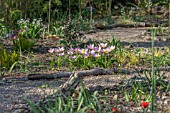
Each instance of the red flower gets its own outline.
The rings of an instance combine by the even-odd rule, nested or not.
[[[113,107],[112,109],[113,113],[120,113],[120,110],[117,109]]]
[[[143,103],[142,101],[142,106],[143,108],[147,108],[149,106],[149,102],[144,101]]]

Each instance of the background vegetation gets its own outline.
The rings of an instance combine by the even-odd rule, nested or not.
[[[0,16],[8,26],[13,26],[16,24],[17,20],[24,19],[28,19],[28,18],[32,20],[35,19],[42,18],[44,23],[48,22],[49,15],[50,13],[52,23],[57,21],[57,20],[61,19],[61,17],[65,16],[65,19],[76,16],[76,14],[80,14],[83,18],[89,17],[89,13],[90,11],[89,7],[92,6],[93,8],[93,13],[95,19],[105,17],[108,15],[121,14],[120,16],[127,12],[131,7],[131,10],[136,12],[139,11],[135,9],[139,9],[141,13],[145,13],[151,9],[151,6],[155,5],[160,6],[165,5],[163,6],[168,6],[168,0],[129,0],[79,0],[0,0]],[[128,8],[125,7],[128,6]]]

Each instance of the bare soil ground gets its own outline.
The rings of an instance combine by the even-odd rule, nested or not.
[[[26,111],[27,107],[26,101],[24,101],[24,97],[34,102],[38,102],[39,100],[44,98],[54,93],[59,87],[59,86],[67,81],[67,77],[63,79],[50,80],[26,81],[16,81],[6,82],[0,83],[0,92],[1,90],[0,96],[1,100],[0,101],[1,102],[0,107],[0,112],[3,113],[17,113],[24,109],[25,109]],[[88,89],[93,91],[98,90],[103,91],[108,90],[115,91],[119,91],[118,86],[120,86],[120,83],[124,81],[124,82],[135,76],[137,74],[128,75],[124,75],[120,74],[118,75],[105,75],[95,76],[85,77],[84,76],[83,81],[85,85]],[[124,101],[126,101],[121,99],[123,95],[120,95],[120,106],[123,106],[124,112],[127,113],[140,113],[141,109],[141,107],[137,107],[136,103],[128,102],[130,103],[124,103]],[[162,92],[159,92],[164,99],[160,98],[159,100],[158,98],[159,105],[163,105],[164,103],[164,107],[160,106],[158,107],[163,110],[167,113],[169,112],[170,102],[170,93],[166,94],[162,94]],[[111,101],[115,101],[113,97],[116,96],[113,94],[109,95],[113,98],[110,98]],[[167,76],[169,75],[169,71],[166,75]]]
[[[35,102],[56,91],[57,88],[67,80],[67,78],[65,79],[47,80],[29,81],[31,80],[21,81],[8,81],[0,80],[0,113],[17,113],[22,109],[26,109],[26,102],[22,99],[25,98],[29,99]],[[86,34],[86,37],[98,40],[105,41],[106,39],[110,40],[111,38],[111,34],[114,34],[115,39],[119,40],[125,44],[133,43],[134,48],[135,47],[142,47],[147,48],[151,47],[150,35],[149,37],[147,34],[147,30],[151,28],[114,28],[110,30],[105,30],[97,31],[96,33]],[[91,89],[96,88],[96,86],[113,87],[118,86],[122,79],[127,77],[127,80],[132,77],[136,75],[137,74],[133,74],[131,75],[110,75],[96,76],[84,77],[83,81],[87,87]],[[47,50],[51,47],[55,47],[56,44],[54,40],[47,39],[49,40],[39,40],[39,44],[40,50],[37,50],[37,54],[31,57],[37,57],[40,62],[46,60],[47,63],[49,58]],[[157,37],[156,40],[155,46],[160,47],[165,47],[170,46],[170,41],[168,40],[169,36],[165,36],[161,37]],[[125,109],[125,113],[138,113],[142,109],[135,106],[135,103],[129,104],[129,106],[127,102]],[[164,110],[168,113],[170,112],[169,107],[170,109],[170,95],[165,93],[164,97],[166,98],[164,102],[165,102]],[[14,73],[13,72],[12,77],[21,77],[17,75],[21,75],[24,76],[29,73],[24,74],[18,73],[19,74]],[[51,71],[41,71],[44,73],[54,73],[58,71],[53,71],[49,70]],[[40,72],[43,68],[39,67],[32,71],[35,71]],[[166,76],[169,77],[169,71]],[[28,72],[31,73],[31,70]],[[160,103],[159,105],[163,104]],[[161,106],[160,109],[161,111]]]
[[[111,40],[112,39],[112,35],[113,33],[114,37],[116,40],[120,40],[123,44],[127,45],[129,44],[133,44],[133,46],[137,47],[150,48],[151,46],[151,34],[149,31],[153,28],[147,27],[149,28],[145,27],[140,27],[142,28],[138,27],[140,28],[114,28],[110,30],[100,30],[95,32],[97,33],[86,34],[86,37],[92,39],[103,41],[107,40]],[[165,47],[170,46],[170,39],[169,35],[165,35],[161,36],[156,36],[155,39],[155,47]],[[168,28],[163,28],[166,29]]]

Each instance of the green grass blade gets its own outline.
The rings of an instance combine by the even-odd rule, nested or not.
[[[12,66],[11,66],[9,71],[8,73],[9,75],[12,71],[14,67],[18,62],[14,62]]]
[[[24,99],[30,106],[33,110],[35,113],[40,113],[38,109],[36,108],[34,103],[31,101],[27,99]]]

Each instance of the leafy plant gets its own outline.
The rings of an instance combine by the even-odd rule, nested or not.
[[[60,26],[58,27],[53,27],[55,31],[55,35],[58,36],[64,37],[64,33],[62,29],[64,27]]]
[[[18,21],[17,20],[17,24],[18,24],[20,29],[20,33],[27,38],[34,38],[32,39],[37,38],[39,38],[41,34],[42,30],[43,32],[42,25],[42,19],[33,19],[32,23],[29,19],[26,20],[22,19]]]
[[[8,30],[4,23],[4,19],[0,19],[0,38],[6,38],[6,33],[7,35]]]
[[[170,49],[169,47],[167,53],[164,58],[164,63],[163,63],[165,66],[170,65],[170,56],[169,51],[170,53]]]
[[[30,55],[28,54],[27,56],[21,55],[20,54],[20,59],[22,59],[18,61],[18,65],[19,65],[21,71],[25,71],[24,72],[29,70],[29,66],[30,60],[28,56]]]
[[[149,99],[151,99],[149,94],[149,90],[148,92],[149,88],[145,86],[149,85],[148,84],[148,81],[144,81],[146,80],[141,78],[139,80],[135,79],[130,79],[124,88],[125,92],[125,98],[127,102],[131,101],[135,101],[137,103],[143,100],[145,100],[152,101]],[[128,85],[129,86],[131,87],[129,91]]]
[[[119,48],[123,48],[122,43],[121,44],[120,40],[116,40],[113,33],[112,35],[111,33],[112,39],[111,41],[107,40],[105,41],[109,44],[107,45],[114,46],[118,49]]]
[[[127,62],[127,60],[126,60],[128,56],[127,55],[126,51],[121,49],[120,48],[117,52],[116,57],[118,61],[120,67],[121,66],[122,66],[126,64]]]
[[[77,21],[77,19],[73,19],[72,21],[67,23],[67,24],[62,27],[62,32],[60,32],[64,37],[64,39],[60,41],[60,44],[63,44],[68,47],[72,46],[70,47],[75,47],[79,45],[80,43],[81,40],[82,42],[84,38],[82,37],[84,36],[79,35],[79,33],[82,29],[83,30],[87,29],[88,24],[86,20],[85,22],[82,18],[82,20],[78,19]],[[58,33],[57,29],[56,30]]]
[[[7,69],[12,68],[10,67],[14,64],[16,64],[16,63],[19,59],[20,58],[20,54],[18,52],[14,51],[13,52],[11,51],[7,52],[7,50],[2,48],[0,48],[0,64],[3,68]]]
[[[150,11],[152,4],[153,6],[152,0],[146,0],[142,1],[144,0],[139,0],[138,5],[141,10],[140,11],[142,12],[139,12],[145,14],[149,12],[147,11]]]
[[[164,6],[168,7],[168,5],[169,1],[167,0],[157,0],[159,1],[154,1],[155,3],[155,5],[160,6]]]
[[[115,46],[111,45],[110,47],[107,43],[99,43],[96,47],[95,44],[91,44],[86,47],[88,48],[71,48],[69,49],[70,50],[64,51],[64,47],[52,48],[51,48],[47,51],[52,54],[53,53],[57,53],[58,57],[57,58],[57,63],[58,67],[61,67],[63,64],[63,62],[69,62],[67,63],[72,71],[73,68],[79,69],[81,68],[86,69],[90,69],[95,67],[99,67],[110,68],[113,66],[114,62],[118,62],[117,61],[114,54],[115,54]],[[63,58],[64,54],[66,57],[65,56],[63,60]],[[62,57],[62,61],[61,59]],[[68,54],[65,54],[66,53]]]
[[[158,26],[157,30],[156,28],[156,33],[155,34],[156,36],[160,36],[163,35],[163,34],[165,30],[163,27],[164,26]]]
[[[161,70],[160,72],[158,67],[157,69],[156,67],[157,71],[155,71],[155,77],[156,75],[155,79],[157,83],[158,84],[156,85],[161,87],[159,88],[166,89],[168,84],[166,81],[165,73],[161,73]],[[150,72],[144,72],[145,76],[147,79],[147,81],[151,83],[152,79],[153,81],[152,77],[152,73]]]
[[[75,97],[73,97],[69,94],[66,99],[62,96],[55,96],[55,98],[52,97],[51,99],[49,96],[49,100],[46,104],[40,103],[40,105],[36,106],[35,107],[35,103],[27,99],[25,99],[26,101],[29,105],[31,109],[29,110],[32,112],[38,113],[42,112],[55,113],[62,113],[60,112],[69,113],[88,113],[92,111],[95,112],[99,113],[104,112],[110,113],[114,110],[112,108],[106,104],[105,99],[103,104],[100,102],[100,98],[103,98],[99,96],[97,91],[91,94],[85,87],[83,83],[81,81],[81,88],[79,92],[75,91],[73,92],[75,93],[79,96]],[[104,106],[106,106],[104,110],[102,107]]]
[[[33,47],[35,43],[32,39],[25,38],[23,35],[19,34],[18,36],[14,36],[13,41],[13,46],[16,51],[21,51],[19,52],[24,51],[30,51]]]

